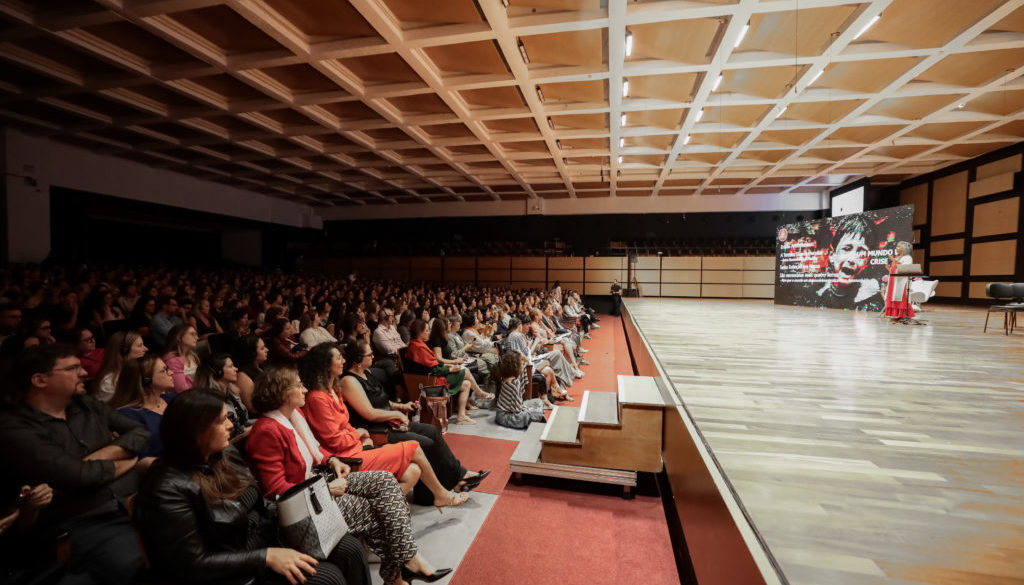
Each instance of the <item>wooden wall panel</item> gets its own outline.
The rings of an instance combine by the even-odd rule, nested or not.
[[[967,170],[959,173],[938,179],[933,182],[933,208],[930,216],[931,222],[931,236],[964,232],[966,219]]]
[[[925,258],[925,250],[919,248],[912,251],[912,256],[914,263],[923,265]]]
[[[515,281],[527,281],[544,283],[546,279],[546,272],[543,268],[539,269],[521,269],[513,268],[511,272],[511,279]]]
[[[1011,190],[1014,184],[1014,173],[1006,173],[999,175],[980,179],[970,183],[969,190],[969,198],[977,198],[996,193],[999,193]]]
[[[701,274],[702,283],[742,283],[743,279],[744,271],[740,270],[703,270]]]
[[[774,298],[774,285],[743,284],[742,289],[744,298],[760,298],[769,299]]]
[[[749,270],[743,272],[743,283],[748,284],[773,285],[774,283],[775,272],[771,271],[757,270],[759,271]]]
[[[584,289],[584,283],[580,281],[560,281],[560,284],[563,290],[563,293],[570,290],[583,291]],[[550,280],[547,284],[545,288],[549,289],[553,287],[554,280]]]
[[[409,258],[410,264],[411,266],[421,268],[432,268],[441,269],[442,265],[442,258],[437,256],[422,256],[420,257],[413,257]],[[369,260],[376,264],[376,258],[370,258]]]
[[[477,260],[479,268],[509,268],[511,264],[511,259],[508,257],[479,257]]]
[[[666,270],[672,269],[701,270],[701,257],[666,257],[662,259],[662,269]]]
[[[606,282],[610,284],[613,279],[618,279],[621,283],[626,277],[626,270],[604,269],[592,269],[588,268],[586,271],[586,282]]]
[[[971,258],[970,275],[974,276],[985,275],[1002,275],[1015,273],[1017,239],[971,244]]]
[[[440,281],[442,276],[440,269],[415,267],[410,272],[410,279],[416,281],[422,280],[429,281]]]
[[[446,257],[444,260],[444,264],[446,268],[475,269],[476,265],[476,257]]]
[[[724,298],[739,298],[743,296],[743,286],[732,284],[701,284],[701,297]]]
[[[776,256],[753,256],[751,257],[743,257],[743,270],[765,270],[774,271],[776,267]]]
[[[569,268],[578,269],[582,269],[584,265],[584,257],[548,257],[548,268],[569,269]]]
[[[699,297],[701,293],[701,286],[699,283],[693,284],[675,284],[663,283],[661,288],[662,296],[675,297]]]
[[[585,295],[610,295],[610,280],[608,283],[600,282],[588,282],[584,284],[583,290]]]
[[[930,244],[929,253],[929,257],[964,254],[964,240],[961,238],[952,240],[934,241]]]
[[[499,281],[507,283],[511,281],[511,271],[507,267],[503,269],[478,269],[478,278],[482,281]]]
[[[986,286],[990,283],[982,282],[970,282],[969,285],[969,297],[976,299],[985,299],[989,298],[986,293]]]
[[[921,241],[921,229],[914,229],[912,233],[913,233],[912,238],[912,244],[919,244]]]
[[[922,225],[927,223],[928,219],[928,183],[924,183],[902,190],[900,194],[900,205],[914,204],[913,225]]]
[[[651,283],[660,282],[661,278],[661,271],[657,269],[639,269],[634,271],[635,278],[640,282],[644,282]]]
[[[410,262],[408,257],[385,257],[378,260],[382,268],[409,268]]]
[[[475,282],[476,276],[475,270],[471,269],[458,269],[446,269],[444,275],[444,282],[466,282],[471,283]]]
[[[645,297],[654,297],[661,296],[661,287],[660,283],[654,282],[645,283],[643,282],[639,282],[640,294]]]
[[[585,260],[585,266],[588,270],[592,268],[597,269],[625,269],[625,257],[587,257]]]
[[[381,274],[381,278],[389,280],[406,280],[410,278],[410,270],[408,267],[404,268],[394,268],[382,267],[380,272]]]
[[[961,282],[938,282],[936,289],[936,297],[946,297],[959,298],[961,295],[963,286]]]
[[[744,258],[737,256],[733,257],[725,256],[710,256],[702,258],[702,270],[742,270],[744,266]]]
[[[973,236],[978,237],[992,235],[1013,233],[1018,231],[1018,222],[1020,206],[1020,196],[986,203],[979,203],[974,207]]]
[[[952,260],[950,261],[934,261],[929,264],[929,276],[955,276],[959,277],[963,275],[963,260]]]
[[[984,179],[1008,173],[1014,173],[1022,170],[1022,161],[1024,158],[1021,154],[1018,154],[976,167],[976,179]]]
[[[514,289],[545,289],[545,281],[512,281],[509,286]]]
[[[661,279],[663,283],[701,283],[701,270],[663,270]]]
[[[546,267],[546,257],[511,257],[511,266],[514,268],[538,268],[542,269]]]
[[[582,267],[575,269],[548,269],[547,281],[554,282],[555,280],[564,281],[582,282],[584,273]]]
[[[650,269],[656,270],[661,267],[661,256],[641,256],[637,258],[636,268],[639,269],[652,270]]]

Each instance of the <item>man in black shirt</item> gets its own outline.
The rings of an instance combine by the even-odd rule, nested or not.
[[[616,278],[610,288],[610,293],[612,296],[612,301],[613,305],[611,314],[614,316],[621,316],[621,303],[622,305],[621,294],[622,288]]]
[[[0,413],[0,466],[17,482],[33,485],[47,483],[53,488],[53,502],[41,511],[35,528],[42,539],[67,532],[71,540],[71,572],[88,574],[101,583],[129,583],[143,563],[132,526],[123,506],[125,498],[137,491],[138,477],[134,469],[138,453],[148,445],[149,433],[145,427],[84,394],[84,371],[72,347],[63,345],[32,346],[19,354],[13,370],[13,394],[9,396],[12,406]]]

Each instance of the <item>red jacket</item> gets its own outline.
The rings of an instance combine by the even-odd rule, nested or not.
[[[265,496],[270,499],[282,494],[294,485],[306,480],[306,468],[298,447],[293,431],[269,417],[261,417],[255,423],[247,440],[246,447],[247,455],[256,477],[262,487]],[[321,446],[319,464],[332,455]],[[295,410],[301,415],[301,410]]]

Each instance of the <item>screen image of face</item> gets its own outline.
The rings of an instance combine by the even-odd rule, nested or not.
[[[777,231],[775,304],[876,311],[884,306],[882,278],[888,273],[897,242],[912,239],[912,225],[913,205],[877,210],[780,226]]]

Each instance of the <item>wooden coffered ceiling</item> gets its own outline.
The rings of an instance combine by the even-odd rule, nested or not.
[[[396,0],[0,0],[0,116],[3,122],[98,151],[318,206],[572,198],[754,195],[819,192],[864,176],[890,184],[1024,139],[1024,0],[507,0]],[[626,34],[631,35],[632,53],[626,56]]]

